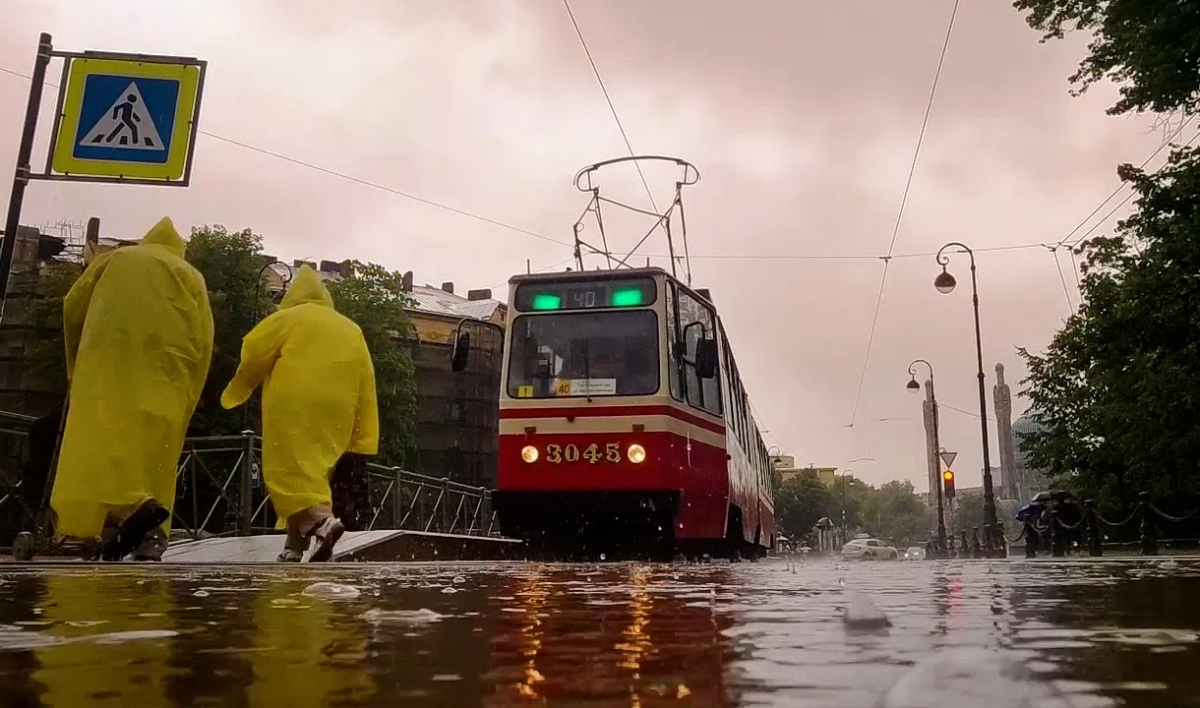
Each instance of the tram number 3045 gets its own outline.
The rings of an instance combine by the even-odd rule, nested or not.
[[[619,443],[607,443],[602,447],[596,443],[592,443],[581,450],[579,446],[572,444],[563,445],[555,444],[546,445],[546,461],[551,464],[570,463],[577,463],[582,459],[591,464],[598,464],[602,461],[610,463],[618,463],[622,460]]]

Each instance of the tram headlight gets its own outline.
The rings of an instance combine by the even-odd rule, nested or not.
[[[535,446],[527,445],[521,449],[521,458],[526,463],[533,463],[537,461],[539,456],[538,450]]]
[[[637,443],[632,443],[627,450],[627,456],[630,462],[637,464],[643,462],[646,457],[646,451],[644,447]]]

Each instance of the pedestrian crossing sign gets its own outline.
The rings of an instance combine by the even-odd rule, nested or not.
[[[55,178],[107,182],[145,182],[185,185],[189,178],[205,63],[192,59],[156,58],[92,58],[85,55],[67,58],[64,69],[65,79],[60,87],[59,108],[51,148],[50,171]]]

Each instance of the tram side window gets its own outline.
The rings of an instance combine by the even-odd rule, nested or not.
[[[723,377],[726,383],[723,393],[727,401],[737,401],[737,386],[736,371],[732,364],[728,347],[724,345],[722,352]],[[727,409],[727,418],[735,436],[740,442],[741,438],[741,427],[736,404]]]
[[[680,352],[678,346],[678,340],[681,329],[679,323],[677,290],[673,282],[668,282],[666,290],[667,294],[667,347],[670,391],[673,398],[677,400],[685,400],[681,379]]]
[[[715,318],[711,310],[683,290],[677,290],[678,306],[678,337],[683,339],[683,387],[687,403],[717,415],[722,415],[720,375],[724,372],[718,371],[716,376],[702,380],[697,374],[695,363],[698,341],[702,338],[712,338],[716,336]]]

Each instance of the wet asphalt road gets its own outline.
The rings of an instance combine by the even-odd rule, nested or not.
[[[838,561],[769,559],[758,563],[690,565],[603,564],[599,565],[461,564],[297,566],[0,566],[0,694],[8,705],[239,705],[650,706],[657,705],[922,706],[1200,706],[1200,559],[847,563]],[[889,626],[856,626],[842,616],[847,604],[883,611]]]

